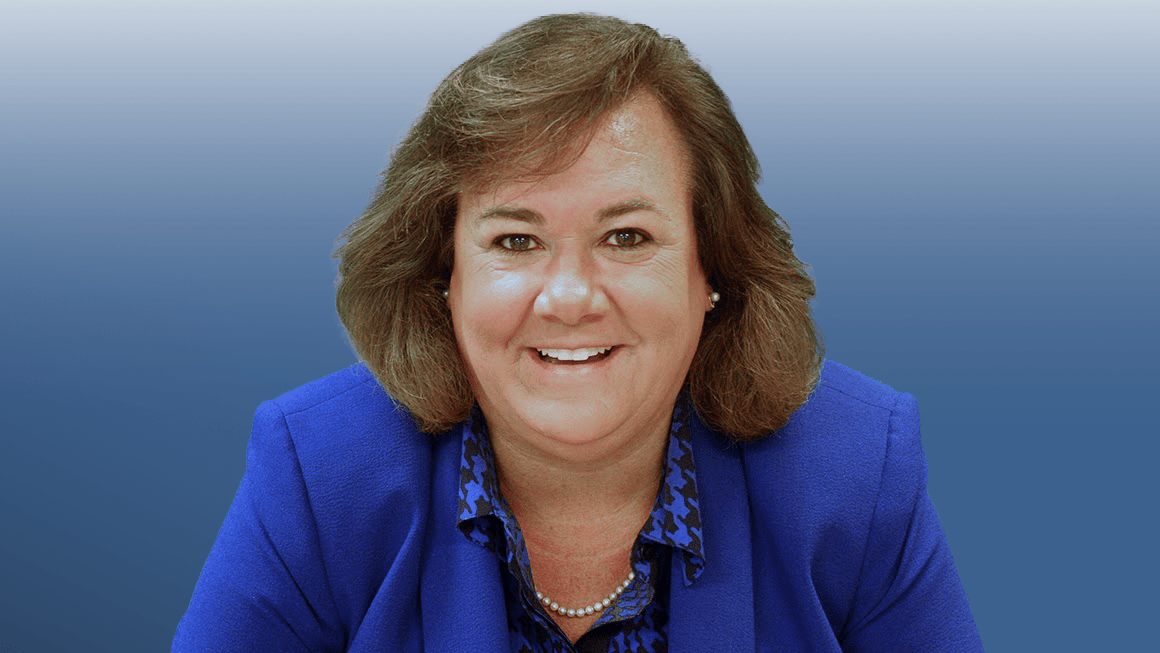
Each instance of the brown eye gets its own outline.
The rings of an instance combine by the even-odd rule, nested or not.
[[[612,245],[621,248],[630,248],[635,247],[641,244],[645,241],[644,235],[635,230],[622,230],[611,233],[607,242]]]
[[[531,249],[534,244],[534,240],[529,235],[510,235],[500,238],[498,241],[499,246],[510,251],[525,251]]]

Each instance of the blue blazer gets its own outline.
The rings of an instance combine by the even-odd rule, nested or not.
[[[304,386],[263,405],[257,411],[242,483],[176,633],[173,651],[314,652],[506,651],[510,647],[500,566],[493,554],[467,540],[456,528],[460,442],[453,434],[435,437],[418,432],[405,409],[395,404],[360,364]],[[983,650],[944,536],[925,490],[926,470],[915,400],[835,363],[826,362],[817,390],[780,431],[760,441],[740,444],[716,434],[694,418],[693,442],[707,564],[696,582],[687,586],[676,563],[670,587],[669,650],[673,653],[741,651],[962,652]]]

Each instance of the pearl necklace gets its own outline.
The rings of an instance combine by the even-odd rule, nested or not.
[[[634,572],[630,571],[626,580],[621,583],[608,597],[589,605],[578,609],[565,608],[538,590],[536,593],[537,599],[550,611],[569,617],[585,617],[601,611],[606,608],[620,596],[630,585],[635,578]]]

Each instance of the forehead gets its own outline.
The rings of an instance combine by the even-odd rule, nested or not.
[[[586,136],[543,156],[544,163],[536,174],[510,175],[502,167],[487,170],[459,193],[459,207],[485,210],[484,205],[503,204],[529,194],[564,193],[583,187],[590,189],[604,188],[610,192],[652,189],[659,193],[687,195],[691,174],[684,142],[664,108],[650,95],[646,94],[631,100],[608,112]]]

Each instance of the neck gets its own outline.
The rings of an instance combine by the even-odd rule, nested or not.
[[[520,444],[529,440],[504,437],[493,432],[492,442],[502,492],[524,527],[553,523],[562,525],[571,522],[589,525],[614,519],[639,518],[638,528],[651,508],[659,487],[669,436],[669,423],[665,420],[649,432],[627,440],[627,445],[611,454],[592,459],[580,457],[552,455]]]
[[[537,589],[568,607],[576,608],[605,595],[623,581],[630,567],[633,542],[649,515],[659,487],[670,430],[669,419],[652,419],[648,430],[610,435],[598,449],[587,445],[574,450],[539,438],[517,437],[521,434],[489,426],[501,490],[522,530]],[[598,619],[598,614],[577,618],[551,615],[569,639],[574,642]]]

